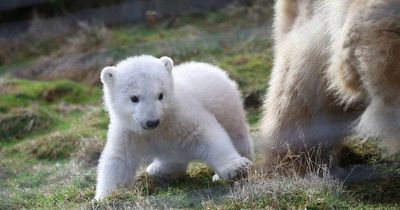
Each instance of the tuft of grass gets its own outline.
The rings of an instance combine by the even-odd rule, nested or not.
[[[65,54],[91,51],[95,51],[104,47],[110,42],[111,38],[111,34],[109,30],[103,25],[90,25],[84,22],[79,22],[79,28],[77,31],[77,33],[67,39],[68,44],[66,48],[61,48],[59,51],[55,52],[54,56],[67,55]]]
[[[18,144],[14,145],[10,148],[8,153],[13,153],[28,154],[32,157],[37,159],[52,160],[59,160],[73,158],[84,164],[91,166],[96,165],[97,162],[105,142],[104,140],[106,133],[105,127],[108,122],[108,120],[103,109],[91,107],[90,109],[85,108],[84,114],[80,111],[61,122],[55,127],[53,132],[45,133],[36,137],[23,141]]]
[[[319,154],[319,150],[311,150],[303,157],[292,155],[289,151],[286,155],[279,157],[274,157],[273,162],[267,165],[260,160],[256,162],[254,169],[250,171],[247,177],[233,184],[229,194],[225,195],[223,199],[215,199],[203,202],[203,208],[251,209],[326,209],[349,208],[347,200],[343,197],[345,193],[341,182],[332,178],[329,172],[329,168],[321,162],[315,160],[315,156]]]
[[[44,131],[52,127],[55,119],[51,117],[48,113],[42,110],[38,109],[31,109],[26,108],[22,109],[14,109],[10,112],[5,114],[0,114],[0,142],[9,142],[16,139],[20,139],[30,135],[35,132]]]
[[[56,131],[54,133],[40,137],[37,139],[32,140],[16,146],[12,151],[15,152],[21,153],[23,152],[29,154],[33,157],[39,159],[52,160],[56,160],[69,158],[76,149],[78,147],[79,143],[81,137],[76,135],[72,133],[61,133]]]
[[[67,103],[84,104],[97,101],[100,99],[100,89],[85,87],[77,83],[70,81],[35,81],[15,79],[0,79],[0,110],[5,113],[15,107],[26,107],[34,105],[47,105],[62,102]]]
[[[64,121],[65,117],[59,116],[64,114],[62,108],[68,107],[75,104],[81,107],[87,104],[100,102],[100,89],[94,88],[86,87],[74,82],[68,81],[52,81],[44,82],[24,80],[14,79],[0,79],[0,142],[10,142],[16,139],[22,139],[31,135],[46,131],[53,128]],[[74,110],[81,111],[79,108]]]
[[[346,203],[343,202],[342,194],[343,190],[341,184],[327,176],[321,177],[315,174],[309,174],[308,176],[302,177],[296,175],[289,177],[277,175],[272,177],[268,177],[261,173],[255,173],[245,180],[240,182],[235,183],[231,190],[232,193],[226,196],[226,198],[219,203],[215,202],[205,202],[203,207],[208,208],[241,209],[263,209],[267,208],[276,209],[331,209],[346,208]]]
[[[82,138],[77,147],[78,148],[72,155],[76,160],[85,165],[90,166],[96,166],[100,157],[100,156],[106,142],[102,140],[97,137],[85,137],[87,138]]]

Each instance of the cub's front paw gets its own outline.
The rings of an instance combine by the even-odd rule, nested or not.
[[[244,157],[239,157],[229,162],[227,165],[223,166],[221,170],[217,170],[219,171],[218,174],[219,177],[225,180],[231,180],[236,177],[246,174],[252,164],[252,162],[246,158]]]
[[[212,181],[215,182],[217,182],[221,180],[221,179],[218,174],[214,174],[212,177]]]

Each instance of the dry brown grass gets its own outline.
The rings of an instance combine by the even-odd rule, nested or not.
[[[335,208],[341,205],[335,199],[339,198],[344,192],[342,183],[330,176],[329,168],[325,165],[310,156],[308,158],[302,157],[288,153],[288,154],[279,158],[275,158],[276,161],[266,167],[261,161],[257,162],[253,170],[249,173],[247,177],[234,183],[229,194],[225,195],[225,199],[222,204],[215,201],[211,195],[209,199],[204,200],[203,207],[209,209],[219,208],[238,209],[257,209],[261,208],[265,209],[302,209],[315,207],[325,209]],[[334,198],[334,202],[330,199]],[[298,170],[301,166],[301,171]]]
[[[62,42],[64,39],[59,37],[60,34],[64,34],[71,29],[64,24],[58,23],[52,24],[51,28],[48,27],[45,20],[36,14],[35,14],[28,29],[22,34],[7,38],[1,37],[0,40],[0,46],[2,46],[0,49],[0,64],[9,64],[14,62],[25,57],[30,57],[40,55],[46,52],[48,48],[52,48],[46,44],[46,41],[51,40],[50,42],[54,45],[58,42]]]
[[[104,47],[107,43],[111,41],[111,34],[109,30],[105,26],[100,24],[98,25],[90,25],[84,22],[80,22],[78,25],[79,27],[77,33],[71,37],[67,38],[67,45],[63,48],[54,54],[58,56],[58,53],[65,54],[81,52],[94,51]]]
[[[114,60],[103,48],[111,41],[111,35],[108,29],[100,24],[96,25],[92,25],[82,22],[78,23],[78,27],[75,33],[65,36],[66,32],[71,30],[64,29],[62,23],[57,24],[52,28],[48,28],[45,21],[36,15],[30,27],[24,34],[11,38],[0,38],[0,44],[2,47],[0,50],[0,64],[6,64],[15,63],[16,61],[30,59],[38,57],[38,60],[21,69],[14,69],[11,73],[15,76],[30,79],[50,80],[61,79],[70,79],[76,81],[82,81],[87,84],[94,84],[98,83],[98,72],[101,67],[111,64]],[[65,35],[61,37],[57,36],[59,34]]]
[[[67,134],[58,132],[55,132],[50,134],[24,143],[16,146],[13,150],[15,152],[29,154],[33,157],[39,159],[55,160],[69,158],[72,152],[76,150],[77,146],[79,145],[79,141],[81,137],[75,135],[71,133]]]
[[[95,25],[90,25],[84,22],[79,22],[74,34],[71,34],[72,28],[68,24],[64,24],[60,21],[56,22],[49,22],[43,19],[39,16],[35,14],[28,29],[24,33],[8,38],[1,37],[0,40],[0,64],[9,64],[16,60],[48,54],[53,58],[74,53],[79,53],[98,50],[110,41],[111,36],[108,30],[101,24]]]
[[[344,194],[343,185],[338,181],[334,179],[330,176],[329,171],[324,165],[319,165],[313,160],[309,159],[308,165],[313,167],[308,169],[307,174],[300,174],[295,170],[290,169],[287,165],[276,164],[266,171],[253,169],[249,172],[248,176],[239,180],[230,182],[224,182],[228,185],[224,185],[208,186],[197,193],[201,198],[201,207],[205,209],[298,209],[313,208],[330,209],[343,207],[343,205],[338,199]],[[160,189],[160,185],[142,172],[134,186],[130,189],[118,191],[106,201],[99,203],[93,203],[90,208],[112,208],[135,209],[164,209],[175,208],[185,202],[182,200],[180,204],[170,196],[163,197]],[[212,177],[212,171],[201,164],[193,167],[189,170],[189,177],[187,185],[193,184],[192,189],[193,191],[199,183],[205,184],[199,180]],[[288,154],[287,156],[282,158],[281,161],[287,163],[287,159],[293,160],[292,165],[299,159]]]
[[[97,164],[104,146],[105,142],[98,137],[89,137],[87,138],[82,138],[79,143],[78,148],[77,146],[78,149],[72,156],[79,162],[85,165],[90,166],[96,166]]]
[[[20,139],[36,131],[42,131],[48,129],[53,125],[54,119],[52,118],[46,113],[37,109],[19,108],[21,109],[15,109],[11,112],[7,114],[0,114],[0,141],[6,142],[11,140]]]
[[[273,1],[265,0],[247,0],[243,1],[236,1],[222,9],[222,12],[226,14],[228,18],[234,19],[238,17],[238,16],[241,17],[240,21],[243,21],[249,23],[249,24],[262,22],[263,21],[269,21],[271,16],[272,16],[273,10],[272,11],[273,5]],[[247,4],[244,7],[243,4]]]
[[[99,84],[99,73],[102,67],[112,64],[115,60],[104,50],[98,50],[100,51],[90,52],[75,53],[59,57],[52,57],[52,56],[43,58],[32,66],[22,69],[21,71],[17,70],[11,73],[15,76],[29,79],[48,80],[67,79],[84,83],[85,84]]]

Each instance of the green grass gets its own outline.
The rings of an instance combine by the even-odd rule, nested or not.
[[[12,79],[3,81],[3,84],[12,84],[6,93],[11,98],[21,95],[27,96],[20,99],[19,106],[9,106],[9,111],[16,114],[16,109],[31,109],[40,105],[53,120],[50,127],[42,130],[29,130],[25,136],[14,136],[10,142],[3,143],[0,152],[0,209],[18,209],[22,208],[37,209],[72,208],[187,208],[257,209],[261,208],[290,209],[382,208],[398,208],[398,188],[400,184],[397,180],[392,178],[353,183],[344,186],[326,177],[273,177],[259,176],[256,172],[247,179],[234,182],[211,182],[212,170],[200,163],[191,164],[187,177],[171,182],[161,182],[150,178],[142,172],[134,186],[127,190],[120,190],[104,202],[96,203],[92,201],[95,188],[95,166],[105,140],[108,121],[107,115],[101,107],[100,89],[63,81],[45,82],[34,82]],[[398,160],[381,157],[379,150],[373,142],[362,145],[353,139],[347,143],[347,147],[344,151],[346,157],[343,161],[344,166],[355,164],[376,164],[389,163]],[[248,119],[253,128],[257,126],[261,112],[251,107],[248,111]],[[51,90],[58,89],[64,90],[63,86],[74,91],[63,92],[53,100],[49,101],[45,97],[39,98]],[[19,121],[22,127],[28,121]],[[28,100],[38,104],[30,106]],[[75,102],[81,97],[83,103]],[[26,88],[32,83],[35,88]],[[39,97],[36,102],[32,97]],[[44,121],[38,121],[42,125]]]
[[[0,96],[0,144],[11,142],[23,139],[32,135],[39,134],[57,128],[67,127],[72,122],[68,121],[79,115],[79,108],[94,103],[99,104],[100,100],[100,89],[93,87],[86,87],[82,86],[77,83],[69,81],[62,81],[44,82],[23,80],[11,79],[2,79],[0,82],[1,95]],[[68,111],[68,117],[65,116]],[[75,106],[76,111],[73,110]]]
[[[72,81],[63,81],[43,82],[27,80],[4,79],[0,81],[1,94],[0,97],[0,111],[6,112],[15,107],[24,107],[36,105],[40,105],[40,106],[53,104],[61,101],[67,104],[85,104],[92,102],[100,97],[100,92],[94,88],[84,87]]]

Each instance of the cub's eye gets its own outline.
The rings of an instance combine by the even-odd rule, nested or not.
[[[138,103],[139,102],[139,98],[137,96],[133,96],[130,98],[133,103]]]
[[[158,99],[161,100],[163,99],[163,93],[160,93]]]

